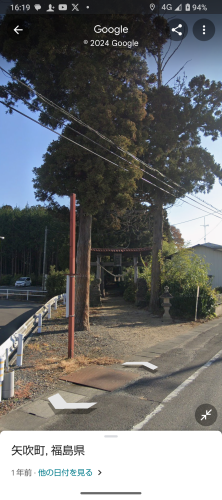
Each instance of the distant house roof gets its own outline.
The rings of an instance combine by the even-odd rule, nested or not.
[[[203,247],[222,252],[222,246],[220,245],[215,244],[211,243],[206,243],[202,244],[198,244],[187,248],[187,250],[191,250],[197,248]],[[166,259],[170,259],[175,255],[179,253],[179,251],[176,252],[172,254],[167,256]]]
[[[215,244],[211,243],[203,243],[205,244],[201,244],[195,245],[191,247],[188,248],[206,247],[209,248],[213,250],[222,251],[222,246],[220,245]]]

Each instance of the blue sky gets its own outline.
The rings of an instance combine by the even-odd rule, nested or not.
[[[5,114],[5,107],[0,105],[0,123],[2,124],[0,137],[1,165],[0,190],[0,206],[6,204],[23,208],[27,203],[31,206],[38,203],[35,198],[32,180],[33,176],[32,169],[42,164],[42,157],[51,141],[56,139],[56,135],[16,113],[12,115]],[[222,41],[221,25],[222,21],[222,16],[203,15],[179,15],[175,17],[185,20],[188,25],[188,34],[179,49],[170,60],[163,74],[163,83],[167,82],[185,62],[189,60],[184,70],[188,80],[197,75],[204,74],[211,80],[222,81],[222,57],[221,53]],[[185,241],[189,241],[193,244],[204,242],[204,228],[200,225],[204,224],[204,212],[185,203],[179,199],[174,207],[168,209],[169,222],[179,228]],[[205,17],[213,21],[216,29],[214,37],[209,41],[202,42],[195,38],[192,31],[192,27],[197,20]],[[222,221],[211,215],[206,217],[207,231],[207,241],[222,245]],[[222,187],[216,182],[212,191],[207,195],[199,194],[200,197],[222,211]],[[202,143],[214,156],[216,161],[222,165],[222,138],[213,143],[210,138],[203,138]],[[156,72],[156,64],[152,57],[148,57],[148,64],[150,72]],[[37,119],[37,114],[32,114],[23,104],[19,104],[19,110]],[[0,64],[7,70],[12,66],[0,57]],[[0,85],[7,83],[7,79],[0,71]],[[69,205],[69,198],[60,199],[60,203]],[[197,217],[202,217],[190,223],[180,223]],[[179,42],[172,42],[172,48],[177,46]],[[173,86],[174,81],[170,82]]]

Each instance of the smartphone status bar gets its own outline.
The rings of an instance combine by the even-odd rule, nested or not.
[[[61,1],[50,2],[49,0],[43,0],[28,2],[13,2],[9,0],[4,1],[0,0],[0,14],[19,14],[23,13],[32,14],[75,14],[131,14],[152,14],[161,15],[174,13],[193,14],[222,14],[222,2],[219,0],[208,0],[203,3],[189,3],[185,2],[179,3],[178,0],[174,0],[171,2],[150,2],[146,0],[111,0],[107,1],[101,0],[79,0],[65,2]]]

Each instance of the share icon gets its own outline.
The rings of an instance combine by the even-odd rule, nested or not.
[[[172,20],[168,22],[169,28],[170,30],[171,40],[177,42],[175,41],[180,41],[186,37],[188,33],[188,27],[184,20],[183,20],[179,18],[175,19],[172,19]]]
[[[180,24],[175,28],[171,28],[172,33],[173,32],[175,32],[180,36],[182,36],[183,33],[182,32],[178,32],[177,30],[178,28],[182,28],[182,24]]]

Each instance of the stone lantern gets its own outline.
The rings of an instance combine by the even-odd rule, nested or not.
[[[169,293],[169,287],[167,286],[164,287],[164,293],[159,297],[164,299],[163,300],[162,306],[164,307],[164,313],[162,319],[162,321],[166,322],[171,322],[172,320],[171,315],[170,317],[169,310],[171,306],[170,299],[174,297]]]

